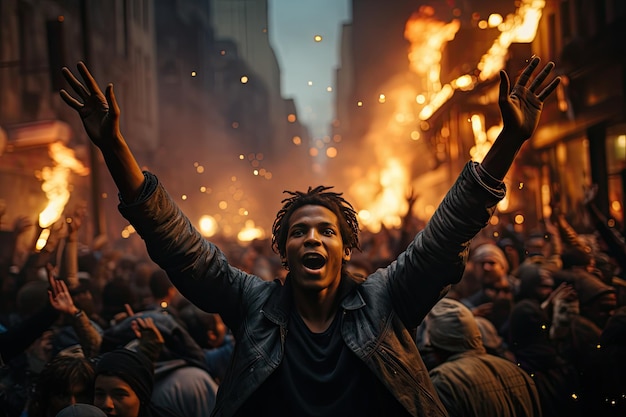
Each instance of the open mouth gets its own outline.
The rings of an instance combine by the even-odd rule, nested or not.
[[[316,270],[321,268],[326,264],[326,259],[322,255],[316,254],[308,254],[303,257],[302,262],[304,267],[308,269]]]

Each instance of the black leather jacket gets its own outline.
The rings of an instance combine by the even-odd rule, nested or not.
[[[469,242],[488,221],[505,190],[490,188],[481,179],[473,163],[469,162],[425,228],[393,263],[369,276],[365,282],[359,285],[343,278],[341,287],[342,335],[346,344],[373,372],[412,416],[444,416],[448,414],[438,398],[416,346],[408,330],[417,326],[452,283],[459,282],[464,268]],[[234,357],[227,375],[220,386],[213,416],[233,416],[237,410],[280,364],[283,357],[289,312],[292,304],[289,277],[285,286],[277,282],[268,282],[230,266],[223,252],[199,234],[151,173],[145,173],[146,184],[139,200],[131,204],[120,204],[120,210],[145,241],[151,258],[166,271],[172,281],[183,295],[203,310],[219,313],[236,338]]]

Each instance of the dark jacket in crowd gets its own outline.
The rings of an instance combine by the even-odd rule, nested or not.
[[[469,241],[486,225],[497,203],[504,195],[504,188],[493,189],[481,182],[475,163],[469,162],[427,225],[400,256],[386,268],[378,270],[359,285],[347,279],[342,279],[341,332],[345,343],[367,366],[411,415],[446,416],[447,412],[438,398],[416,346],[408,330],[416,327],[451,285],[459,281],[464,269]],[[238,269],[229,264],[223,252],[200,235],[153,175],[145,172],[146,182],[138,200],[130,204],[120,203],[120,211],[131,223],[145,241],[151,258],[166,271],[171,280],[185,297],[205,311],[219,313],[236,338],[234,356],[229,373],[221,384],[213,416],[232,416],[278,367],[282,360],[292,300],[288,276],[285,287],[279,281],[268,282]]]

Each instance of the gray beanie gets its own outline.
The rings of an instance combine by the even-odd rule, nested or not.
[[[443,298],[435,305],[426,317],[426,342],[435,347],[450,352],[455,352],[459,353],[472,350],[485,351],[482,340],[481,334],[475,319],[471,311],[464,305],[458,301],[450,298]]]

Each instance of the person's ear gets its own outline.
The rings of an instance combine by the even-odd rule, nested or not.
[[[351,254],[351,248],[346,247],[344,250],[343,261],[346,262],[350,260]]]
[[[287,270],[289,270],[288,262],[287,261],[287,257],[282,255],[280,257],[282,267],[286,269]]]

